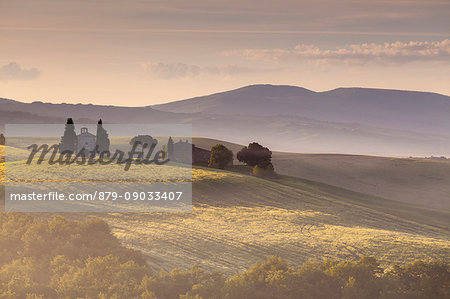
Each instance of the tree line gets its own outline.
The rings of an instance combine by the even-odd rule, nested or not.
[[[297,267],[289,265],[280,257],[271,257],[255,264],[239,274],[229,277],[218,271],[209,272],[196,265],[187,270],[175,269],[169,272],[156,272],[147,265],[144,257],[140,252],[124,247],[111,232],[108,224],[97,218],[89,218],[83,221],[69,220],[59,216],[46,220],[37,220],[28,215],[19,213],[0,213],[0,298],[191,298],[385,298],[450,298],[450,264],[440,261],[418,261],[401,265],[382,267],[374,257],[363,257],[358,260],[346,261],[329,259],[319,262],[309,262]]]

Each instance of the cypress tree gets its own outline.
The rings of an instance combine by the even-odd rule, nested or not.
[[[99,153],[109,151],[110,142],[107,131],[103,128],[102,122],[101,118],[98,122],[97,126],[96,145]]]
[[[59,147],[60,152],[69,152],[74,153],[76,150],[76,144],[77,136],[76,136],[74,123],[72,118],[68,118],[65,127],[64,135],[61,137],[61,141]]]
[[[174,143],[172,137],[169,137],[168,143],[167,146],[168,155],[169,159],[173,157],[174,153]]]

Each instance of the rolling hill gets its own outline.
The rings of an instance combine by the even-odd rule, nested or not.
[[[423,206],[450,211],[450,160],[437,160],[417,158],[393,158],[351,155],[303,154],[275,153],[273,159],[275,167],[279,173],[324,183],[367,194],[410,204]]]
[[[97,121],[99,117],[106,120],[110,123],[124,123],[128,122],[135,123],[148,123],[150,119],[153,122],[177,122],[180,116],[174,113],[160,111],[156,111],[149,107],[125,107],[87,104],[70,104],[64,103],[56,104],[37,101],[30,103],[25,103],[8,99],[0,98],[0,111],[7,112],[23,112],[31,114],[35,117],[40,117],[42,119],[47,119],[48,123],[59,123],[70,117],[76,119],[80,122],[92,123]],[[18,120],[11,119],[12,123],[19,123]],[[7,123],[2,118],[1,123]]]
[[[298,87],[288,86],[254,85],[222,93],[160,105],[143,107],[123,107],[86,104],[56,104],[39,102],[25,103],[7,99],[0,100],[0,126],[6,123],[62,123],[66,117],[72,117],[76,123],[94,123],[100,118],[106,123],[149,123],[168,124],[173,123],[192,124],[193,136],[209,137],[244,144],[257,140],[275,150],[290,152],[357,154],[388,156],[450,156],[450,97],[431,93],[370,89],[337,89],[332,91],[318,93]]]
[[[381,262],[387,264],[408,262],[417,259],[446,259],[450,253],[449,212],[431,210],[315,182],[284,176],[271,180],[261,179],[239,173],[198,167],[192,169],[193,195],[193,212],[149,213],[97,213],[93,214],[104,219],[111,225],[114,234],[127,246],[141,251],[147,256],[149,265],[156,270],[161,269],[185,268],[196,263],[209,270],[221,270],[227,274],[233,274],[270,255],[277,255],[286,259],[289,263],[296,264],[312,259],[321,259],[327,257],[351,259],[364,255],[376,256]],[[84,218],[90,215],[86,213],[65,214],[77,218]],[[6,162],[17,168],[19,162]],[[38,171],[31,171],[29,175],[38,176]],[[45,213],[38,217],[46,217]]]
[[[326,184],[390,200],[436,209],[450,210],[450,160],[439,160],[416,158],[395,158],[357,155],[319,154],[302,154],[279,152],[274,151],[272,160],[277,173]],[[192,138],[197,147],[208,149],[217,143],[221,143],[234,152],[234,164],[239,163],[236,158],[236,153],[244,146],[238,144],[205,138]]]
[[[186,268],[195,263],[209,270],[220,270],[228,274],[233,274],[270,255],[279,255],[292,264],[327,257],[353,259],[363,255],[375,256],[385,263],[400,263],[417,259],[447,258],[450,253],[450,240],[448,232],[448,214],[420,215],[420,211],[398,216],[376,208],[376,203],[371,208],[351,202],[348,191],[338,191],[329,186],[307,183],[284,177],[276,181],[269,181],[231,172],[197,168],[193,172],[193,213],[114,213],[101,215],[111,226],[115,235],[127,246],[140,250],[148,256],[148,262],[155,270],[160,269]],[[375,199],[359,193],[358,197],[371,202]]]
[[[450,253],[448,213],[427,214],[406,205],[390,206],[385,205],[384,210],[377,208],[377,199],[372,197],[328,186],[285,177],[270,181],[230,172],[195,167],[193,171],[193,212],[149,213],[65,213],[66,217],[83,219],[92,215],[106,220],[112,229],[113,233],[125,246],[142,251],[146,255],[148,264],[156,271],[177,268],[187,268],[196,263],[207,270],[220,270],[226,274],[232,275],[271,255],[283,256],[291,265],[323,258],[356,259],[363,255],[376,257],[384,265],[399,264],[420,259],[446,259]],[[354,197],[374,205],[370,207],[353,202]],[[401,215],[392,214],[397,207],[406,212]],[[52,217],[48,214],[41,213],[36,217]]]
[[[250,115],[266,116],[289,115],[305,117],[317,120],[344,123],[357,123],[362,125],[392,129],[450,136],[450,97],[433,93],[409,91],[360,88],[340,88],[324,92],[315,92],[299,87],[291,86],[254,85],[220,93],[153,106],[153,108],[164,111],[215,114]]]

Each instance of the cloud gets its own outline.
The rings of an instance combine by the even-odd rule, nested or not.
[[[217,76],[224,76],[226,77],[240,74],[273,71],[275,70],[263,69],[255,69],[233,65],[215,66],[205,66],[191,65],[179,62],[177,63],[149,62],[145,62],[141,64],[142,68],[149,74],[157,78],[166,79],[174,79],[194,77],[202,75]]]
[[[290,50],[280,49],[248,49],[227,51],[223,53],[227,56],[236,56],[251,60],[276,61],[282,61],[295,59],[310,62],[338,62],[352,64],[363,64],[371,62],[380,63],[399,64],[417,61],[429,61],[450,62],[450,40],[447,39],[439,42],[418,42],[412,41],[405,43],[399,41],[392,43],[377,44],[373,43],[355,44],[333,49],[324,49],[314,46],[301,44]]]
[[[20,67],[17,63],[13,62],[9,63],[0,67],[0,81],[19,80],[31,80],[36,78],[40,75],[40,71],[38,69],[34,68],[27,69]]]

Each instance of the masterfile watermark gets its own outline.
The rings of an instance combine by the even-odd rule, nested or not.
[[[5,125],[6,140],[5,161],[5,210],[27,212],[141,212],[164,211],[192,211],[192,130],[190,125],[174,124],[102,124],[76,124],[69,118],[66,124],[32,125]]]
[[[170,159],[165,151],[161,150],[157,151],[152,158],[152,154],[157,144],[148,145],[139,141],[135,141],[131,150],[127,154],[127,158],[125,158],[125,152],[116,149],[113,155],[109,150],[100,152],[97,144],[93,151],[86,151],[84,148],[77,153],[67,150],[59,152],[59,144],[54,144],[50,146],[46,144],[39,145],[34,143],[26,148],[30,150],[30,154],[26,162],[29,166],[35,160],[36,154],[40,153],[39,157],[36,161],[37,164],[41,164],[45,161],[51,165],[56,164],[65,165],[76,164],[81,165],[88,164],[90,165],[98,163],[101,165],[107,165],[113,163],[120,164],[124,164],[124,170],[128,171],[132,164],[138,165],[143,164],[150,164],[163,165],[170,161]],[[147,153],[144,158],[144,151],[148,148]],[[139,146],[143,150],[137,150]],[[46,155],[51,152],[49,157]]]

